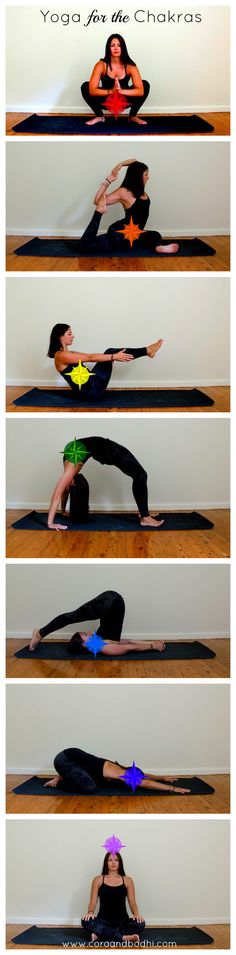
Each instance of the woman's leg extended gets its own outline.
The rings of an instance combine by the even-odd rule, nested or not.
[[[119,445],[119,448],[114,448],[114,460],[110,462],[118,467],[121,471],[132,478],[132,490],[141,518],[149,516],[147,483],[147,473],[132,453],[126,448]]]
[[[131,106],[129,116],[131,117],[136,116],[138,112],[147,98],[149,94],[150,89],[150,85],[148,81],[146,80],[142,80],[144,89],[143,95],[142,96],[132,97],[130,103],[131,101]]]
[[[120,639],[125,611],[125,604],[122,596],[117,591],[106,591],[77,608],[76,610],[61,614],[57,616],[45,626],[39,629],[40,639],[57,630],[61,629],[69,625],[92,619],[100,619],[100,625],[97,632],[103,637],[112,639],[112,634],[115,641]]]
[[[83,385],[82,396],[80,392],[80,396],[81,400],[91,398],[93,401],[100,398],[105,392],[110,380],[113,369],[113,362],[102,362],[100,361],[95,364],[92,369],[92,373],[93,377],[91,377],[84,387]],[[134,359],[138,359],[147,355],[147,348],[129,348],[127,347],[123,350],[132,355]],[[122,346],[119,347],[109,348],[105,350],[104,354],[115,354],[121,350]]]
[[[81,91],[83,98],[95,114],[97,116],[103,117],[103,112],[101,104],[101,100],[100,97],[92,96],[89,92],[89,82],[85,81],[81,86]]]

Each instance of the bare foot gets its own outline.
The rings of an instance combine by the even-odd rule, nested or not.
[[[152,645],[154,649],[158,651],[163,652],[165,648],[165,642],[163,641],[157,640],[155,641],[156,640],[152,641]]]
[[[86,121],[86,125],[94,125],[98,123],[105,122],[105,117],[95,116],[90,120]]]
[[[107,207],[105,193],[104,194],[99,200],[96,206],[97,211],[103,214],[107,211]]]
[[[96,942],[94,941],[98,940],[98,936],[94,933],[92,933],[91,938],[91,942]]]
[[[138,934],[134,934],[132,935],[125,935],[122,937],[122,941],[126,941],[139,942],[140,940],[140,938]]]
[[[130,121],[134,122],[140,125],[147,125],[147,121],[146,121],[142,119],[138,116],[129,116],[129,121]]]
[[[39,630],[35,629],[34,629],[32,633],[32,636],[29,648],[30,651],[34,651],[41,640],[41,636]]]
[[[156,353],[161,347],[163,343],[163,339],[160,339],[158,340],[152,344],[147,346],[147,353],[148,357],[153,358],[154,358]]]
[[[178,251],[179,247],[180,246],[176,243],[171,243],[167,245],[160,245],[156,247],[156,252],[159,252],[167,254],[174,254]]]
[[[141,526],[150,526],[158,528],[160,526],[164,523],[164,519],[158,521],[150,515],[147,516],[142,518],[140,522]]]

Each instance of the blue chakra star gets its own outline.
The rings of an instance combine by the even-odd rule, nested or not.
[[[119,777],[124,780],[127,785],[131,787],[134,793],[136,788],[139,783],[140,783],[142,779],[149,778],[136,766],[134,761],[132,766],[127,768],[123,776]]]
[[[102,847],[104,848],[113,855],[114,855],[119,852],[120,852],[121,849],[125,847],[125,846],[113,833],[113,836],[109,837],[105,842]]]
[[[98,635],[95,630],[94,633],[90,636],[89,636],[85,642],[86,647],[90,652],[94,653],[95,658],[97,654],[106,643],[100,635]]]

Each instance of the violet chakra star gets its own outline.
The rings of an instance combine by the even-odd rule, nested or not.
[[[94,653],[95,658],[97,654],[106,643],[100,635],[98,635],[95,630],[95,632],[90,636],[89,636],[85,642],[85,645],[88,650],[93,653]]]
[[[126,846],[113,834],[113,836],[109,837],[105,842],[102,847],[104,848],[114,856],[116,854],[123,848]]]
[[[118,778],[123,779],[126,784],[131,787],[134,793],[136,788],[144,778],[148,778],[138,767],[137,768],[134,761],[132,765],[126,769],[124,775]]]

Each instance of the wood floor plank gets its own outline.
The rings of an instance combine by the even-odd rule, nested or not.
[[[189,257],[163,256],[153,258],[135,258],[115,257],[111,258],[82,256],[78,258],[19,256],[14,253],[14,249],[23,245],[35,236],[19,236],[9,235],[6,240],[6,270],[13,272],[38,272],[42,271],[61,272],[118,272],[177,272],[197,272],[202,271],[207,272],[230,271],[230,240],[228,236],[204,236],[204,240],[216,250],[216,254],[212,256],[193,256]]]
[[[166,407],[154,408],[150,400],[150,408],[137,407],[133,409],[117,407],[114,399],[114,406],[111,408],[102,407],[103,414],[118,412],[123,415],[132,410],[132,414],[140,414],[149,412],[153,412],[157,414],[174,413],[178,414],[195,412],[206,413],[230,413],[230,387],[226,386],[204,386],[202,389],[206,395],[214,401],[214,405],[206,406],[196,406],[192,408],[188,406],[178,408]],[[49,412],[70,414],[75,412],[80,413],[80,409],[71,403],[71,407],[67,407],[63,408],[59,407],[28,407],[26,408],[14,405],[14,400],[22,395],[32,387],[27,385],[25,386],[7,386],[6,391],[6,413],[21,413],[25,411],[36,415],[39,413],[47,414]],[[95,414],[101,410],[98,405],[92,405],[86,408],[86,415]],[[52,391],[60,393],[61,388],[53,388]],[[136,391],[142,391],[143,389],[136,389]],[[81,411],[83,412],[83,405],[81,405]]]

